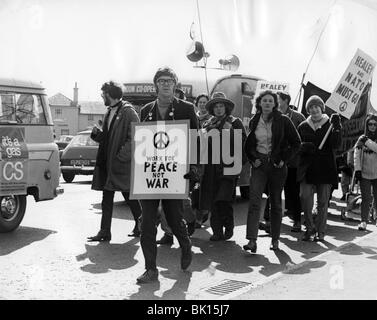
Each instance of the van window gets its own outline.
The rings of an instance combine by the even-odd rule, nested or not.
[[[0,93],[0,123],[2,122],[7,123],[11,122],[23,124],[40,124],[44,125],[48,123],[47,122],[42,105],[41,96],[33,94],[7,93]]]

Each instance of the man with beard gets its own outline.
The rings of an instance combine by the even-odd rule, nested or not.
[[[191,243],[183,216],[183,199],[153,199],[151,200],[141,200],[143,212],[141,227],[141,245],[145,261],[145,271],[141,276],[137,278],[137,283],[141,284],[156,281],[158,280],[158,270],[156,266],[157,250],[156,237],[157,229],[156,224],[158,207],[161,202],[168,224],[179,243],[181,248],[181,267],[183,270],[187,269],[191,262],[192,258]],[[182,120],[186,119],[190,120],[190,129],[198,129],[198,121],[192,104],[183,100],[177,99],[174,95],[178,80],[177,76],[172,69],[166,67],[158,70],[153,79],[157,94],[156,100],[144,106],[141,110],[141,122],[156,121],[169,121]],[[196,167],[192,166],[189,172],[184,177],[192,180],[197,179]]]
[[[91,138],[99,144],[92,184],[92,189],[103,191],[102,204],[102,209],[101,228],[97,235],[87,239],[90,241],[111,241],[111,225],[114,195],[115,191],[121,191],[123,196],[131,210],[135,222],[135,226],[132,232],[129,236],[139,236],[138,219],[141,215],[141,207],[138,200],[129,200],[131,169],[131,122],[139,122],[139,118],[133,106],[126,101],[122,101],[123,91],[121,85],[111,81],[103,84],[101,88],[104,103],[108,108],[104,118],[102,130],[95,126],[92,131]]]

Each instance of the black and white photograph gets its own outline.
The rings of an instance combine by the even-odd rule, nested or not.
[[[238,306],[244,309],[250,301],[303,300],[377,300],[377,82],[375,69],[377,61],[377,0],[0,0],[0,300],[55,300],[121,300],[131,304],[141,319],[168,318],[214,318],[235,319]]]

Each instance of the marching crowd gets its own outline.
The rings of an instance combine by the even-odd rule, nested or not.
[[[190,236],[209,218],[212,234],[209,241],[224,241],[232,238],[234,227],[233,204],[238,175],[223,174],[227,166],[220,157],[220,164],[212,160],[210,139],[208,145],[208,162],[204,164],[190,164],[190,170],[183,178],[189,179],[190,195],[189,199],[166,199],[130,200],[131,155],[131,122],[145,122],[163,120],[189,120],[190,129],[200,130],[203,135],[215,129],[219,132],[221,147],[224,131],[234,135],[235,129],[242,132],[242,159],[243,163],[250,162],[250,195],[246,227],[246,243],[242,249],[255,253],[257,249],[258,230],[262,227],[271,234],[271,250],[278,250],[283,211],[282,206],[282,191],[285,195],[285,209],[293,221],[292,232],[302,232],[302,211],[305,230],[302,241],[325,241],[328,206],[332,190],[338,186],[338,169],[335,152],[341,142],[341,117],[335,113],[329,117],[325,112],[325,102],[318,96],[310,96],[305,105],[307,119],[290,105],[290,96],[288,92],[263,91],[256,97],[255,114],[251,119],[247,131],[240,119],[232,115],[235,104],[219,91],[209,97],[203,93],[196,97],[195,105],[185,100],[184,93],[177,88],[178,78],[172,69],[166,67],[158,70],[153,79],[158,98],[143,107],[139,115],[129,102],[123,100],[122,85],[109,81],[101,87],[104,103],[108,108],[101,128],[93,127],[91,138],[100,144],[91,189],[102,191],[102,214],[100,230],[95,236],[89,237],[88,241],[110,241],[114,193],[120,190],[130,208],[136,224],[130,236],[139,237],[145,261],[145,271],[136,281],[141,284],[158,280],[158,270],[156,264],[157,244],[172,244],[174,235],[181,246],[181,269],[186,270],[192,262],[192,253]],[[365,125],[365,134],[358,139],[353,152],[355,180],[360,181],[362,201],[360,231],[367,228],[369,209],[377,195],[377,116],[368,116]],[[264,194],[268,197],[264,218],[267,222],[262,226],[260,220]],[[157,227],[160,222],[165,235],[156,242]],[[349,174],[342,173],[343,185],[349,183]],[[235,152],[235,146],[230,142],[230,152]],[[314,192],[318,198],[315,205]],[[317,212],[314,219],[313,210]]]

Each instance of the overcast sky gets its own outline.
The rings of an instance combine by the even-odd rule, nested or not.
[[[194,82],[194,92],[202,91],[205,86],[195,89],[195,83],[204,81],[203,69],[193,68],[194,64],[186,58],[186,52],[191,40],[189,36],[192,22],[197,40],[201,40],[196,0],[0,0],[0,77],[26,78],[43,83],[50,95],[60,92],[72,99],[74,84],[77,80],[79,91],[79,100],[100,100],[100,85],[110,79],[123,82],[150,81],[158,67],[168,65],[175,69],[181,81],[185,83]],[[324,31],[316,53],[310,65],[305,81],[311,81],[328,91],[333,90],[358,48],[377,60],[377,3],[373,0],[199,0],[200,16],[202,24],[202,38],[206,51],[210,53],[208,67],[218,67],[218,60],[230,54],[236,54],[240,60],[240,67],[236,73],[255,75],[268,80],[289,82],[292,97],[296,96],[304,72],[313,53],[317,42],[329,16],[329,21]],[[216,79],[230,73],[216,70],[207,70],[211,83]],[[372,90],[372,105],[377,106],[377,86]]]

